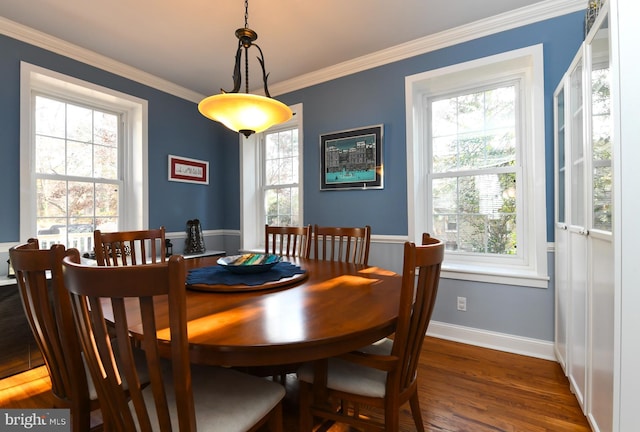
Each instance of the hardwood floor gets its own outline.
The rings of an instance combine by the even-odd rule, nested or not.
[[[559,365],[553,362],[427,337],[422,352],[419,369],[419,387],[421,407],[426,430],[432,432],[470,431],[475,432],[494,431],[512,431],[535,432],[539,431],[568,432],[591,431],[588,423],[579,406]],[[0,408],[34,408],[51,406],[50,385],[45,368],[41,367],[0,381]],[[298,432],[297,417],[297,387],[294,375],[289,375],[287,381],[287,396],[285,402],[285,432]],[[401,431],[415,431],[408,404],[401,409]],[[351,432],[354,430],[342,425],[318,425],[315,432]],[[377,412],[368,412],[369,415],[376,416]]]

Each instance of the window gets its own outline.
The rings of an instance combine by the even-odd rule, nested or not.
[[[410,237],[418,242],[422,232],[428,232],[446,242],[443,277],[540,287],[547,287],[546,248],[546,221],[542,53],[540,45],[423,73],[407,78],[407,112],[414,113],[408,120],[408,173]]]
[[[118,230],[120,177],[118,163],[118,151],[121,146],[119,130],[120,115],[103,111],[34,93],[34,132],[35,150],[34,157],[36,188],[36,217],[37,235],[43,244],[60,243],[89,251],[92,245],[90,239],[94,229],[113,231]]]
[[[146,168],[143,163],[143,120],[147,106],[143,101],[23,63],[22,68],[22,104],[21,183],[28,192],[21,197],[21,238],[37,236],[43,248],[57,243],[87,251],[93,250],[93,229],[109,230],[142,229],[146,224],[146,197],[143,204],[135,202],[146,195]]]
[[[290,121],[273,127],[263,133],[253,135],[248,138],[240,137],[241,154],[242,182],[241,250],[264,250],[264,224],[287,226],[298,226],[303,224],[302,188],[302,105],[298,104],[291,107],[295,115]]]
[[[429,181],[432,235],[445,241],[446,249],[455,254],[517,255],[518,234],[517,225],[516,185],[520,183],[521,172],[516,164],[516,151],[520,125],[517,121],[519,81],[462,92],[452,96],[428,98],[427,109],[431,126],[428,130],[432,154]]]
[[[290,127],[285,129],[265,132],[261,138],[263,149],[264,172],[263,187],[265,218],[265,223],[270,225],[287,226],[297,226],[301,224],[300,215],[299,184],[299,173],[300,169],[299,158],[298,127]]]

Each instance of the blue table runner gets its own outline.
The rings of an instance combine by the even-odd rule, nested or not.
[[[278,263],[266,272],[256,273],[236,274],[220,266],[213,266],[197,268],[188,271],[186,283],[189,285],[201,284],[214,285],[242,285],[255,286],[293,276],[297,274],[303,274],[307,271],[291,263],[283,261]]]

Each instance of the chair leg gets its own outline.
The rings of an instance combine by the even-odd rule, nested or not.
[[[283,414],[282,403],[280,402],[273,410],[268,421],[268,427],[270,432],[283,432]]]
[[[400,408],[398,398],[386,397],[384,401],[384,422],[385,426],[384,431],[387,432],[399,432]]]
[[[277,382],[283,385],[286,385],[287,375],[286,373],[280,373],[282,374],[275,375],[274,374],[272,378],[274,382]]]
[[[415,425],[418,432],[423,432],[425,431],[422,417],[421,412],[418,394],[416,390],[410,398],[410,406]]]
[[[78,406],[73,406],[70,411],[72,413],[71,418],[71,427],[72,432],[84,432],[90,429],[91,420],[90,417],[90,412],[87,410],[80,410]]]
[[[311,432],[313,425],[313,417],[311,413],[311,406],[313,398],[312,385],[305,382],[299,381],[299,432]]]

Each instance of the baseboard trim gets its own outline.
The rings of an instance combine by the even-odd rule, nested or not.
[[[439,338],[468,344],[533,357],[547,360],[556,361],[553,342],[546,341],[501,333],[467,327],[435,321],[431,321],[426,335]]]

